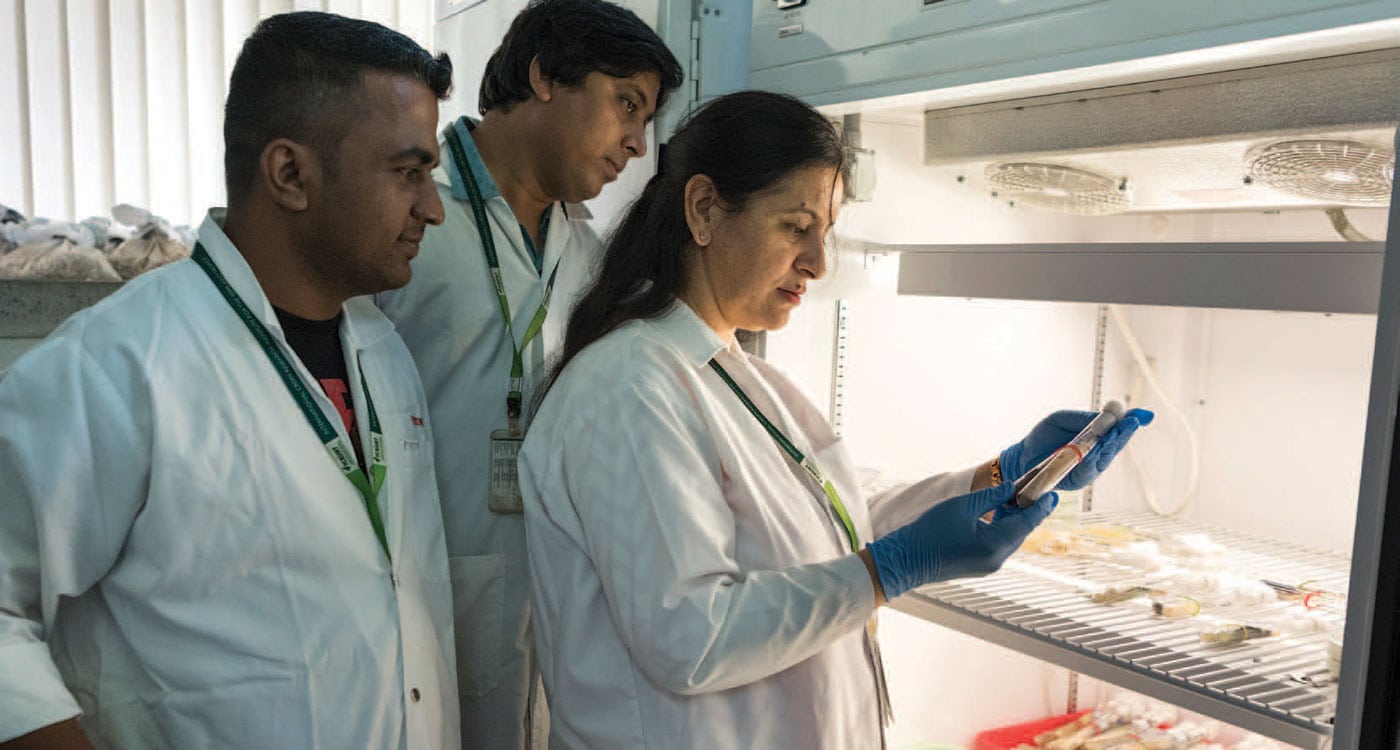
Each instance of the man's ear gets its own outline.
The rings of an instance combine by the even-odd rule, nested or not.
[[[262,151],[258,179],[275,204],[289,211],[304,211],[310,206],[310,196],[322,183],[321,164],[315,153],[307,146],[286,138],[279,138],[269,142]]]
[[[710,243],[714,229],[722,218],[724,213],[720,203],[717,189],[712,179],[705,174],[696,174],[687,181],[684,192],[684,206],[686,221],[694,244],[700,247],[705,247]]]
[[[542,73],[539,62],[539,57],[535,56],[530,62],[528,72],[530,85],[535,98],[542,102],[552,101],[555,84],[554,80]]]

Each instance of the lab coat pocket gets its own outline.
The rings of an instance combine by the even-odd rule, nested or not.
[[[505,592],[504,561],[501,554],[454,557],[449,559],[453,597],[455,641],[457,655],[459,691],[460,695],[479,696],[488,694],[498,686],[503,662],[502,638],[504,625],[504,596]]]

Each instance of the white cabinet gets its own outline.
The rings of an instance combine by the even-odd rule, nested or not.
[[[996,576],[933,586],[903,599],[895,608],[974,637],[1302,747],[1370,748],[1394,745],[1394,707],[1400,704],[1394,612],[1400,605],[1400,487],[1390,494],[1400,363],[1400,242],[1338,242],[1317,201],[1254,200],[1205,206],[1202,196],[1242,189],[1240,153],[1282,133],[1368,124],[1364,139],[1389,148],[1396,118],[1344,114],[1342,123],[1294,122],[1298,107],[1265,109],[1254,82],[1334,64],[1303,63],[1238,77],[1232,71],[1360,53],[1343,61],[1382,60],[1380,81],[1400,44],[1400,7],[1393,2],[1314,0],[1255,2],[1116,0],[754,0],[748,86],[794,94],[834,116],[861,112],[879,170],[874,202],[848,206],[839,229],[870,250],[862,272],[859,253],[847,255],[803,319],[768,340],[770,356],[819,393],[829,384],[857,458],[896,463],[907,474],[929,456],[972,463],[998,444],[992,433],[1049,407],[1084,405],[1090,392],[1105,397],[1101,303],[1140,305],[1143,326],[1158,337],[1158,358],[1209,441],[1210,509],[1171,519],[1113,503],[1129,481],[1107,476],[1094,520],[1168,534],[1204,531],[1239,555],[1223,563],[1263,576],[1323,578],[1350,593],[1342,680],[1331,687],[1306,682],[1325,670],[1325,648],[1316,633],[1223,649],[1202,648],[1193,627],[1087,603],[1086,591],[1111,583],[1119,568],[1017,560]],[[1157,96],[1158,82],[1188,78],[1216,88],[1184,89],[1161,114],[1197,128],[1162,140],[1192,146],[1151,177],[1177,172],[1198,182],[1162,189],[1191,194],[1198,206],[1159,200],[1121,217],[1070,217],[1012,204],[979,182],[987,162],[1043,150],[1047,160],[1122,176],[1156,158],[1125,114],[1160,123],[1150,106],[1088,120],[1053,119],[1024,105],[1090,110],[1076,92],[1098,90],[1101,109],[1126,94]],[[967,122],[963,140],[990,143],[986,121],[1020,109],[1025,123],[963,165],[934,157],[932,123]],[[1355,106],[1394,101],[1354,77],[1355,88],[1319,87]],[[1385,237],[1385,209],[1347,209],[1377,239]],[[936,681],[977,681],[966,664],[943,661]],[[828,347],[837,330],[846,338],[838,368]],[[1008,684],[1004,702],[1028,698],[1024,687]],[[1304,542],[1322,537],[1342,552],[1320,551]],[[962,719],[981,728],[988,717],[973,710]],[[1170,428],[1160,423],[1148,440],[1165,441]],[[1226,155],[1211,175],[1198,163]],[[897,264],[898,282],[875,277]],[[1319,455],[1295,452],[1316,439]]]
[[[1271,46],[1270,40],[1286,36],[1317,33],[1348,26],[1382,23],[1347,40],[1343,51],[1395,46],[1395,26],[1384,23],[1397,15],[1393,2],[1368,0],[1171,0],[812,0],[799,3],[754,0],[750,87],[786,91],[821,106],[957,88],[1104,65],[1138,66],[1143,60],[1184,54],[1189,57],[1174,62],[1160,61],[1151,66],[1160,73],[1169,64],[1189,64],[1192,51],[1231,45],[1260,45],[1251,54],[1266,50],[1278,59],[1314,57],[1306,45]],[[1217,56],[1209,63],[1222,70],[1229,60]],[[1320,44],[1332,44],[1337,40],[1317,39]]]

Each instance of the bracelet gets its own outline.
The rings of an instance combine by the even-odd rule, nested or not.
[[[994,487],[1000,485],[1003,480],[999,457],[992,459],[988,464],[989,470],[990,486]]]

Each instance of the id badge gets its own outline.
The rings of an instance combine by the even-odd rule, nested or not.
[[[488,508],[492,513],[509,514],[523,513],[523,507],[518,476],[517,461],[524,436],[512,430],[505,429],[493,431],[490,436],[490,485]]]

